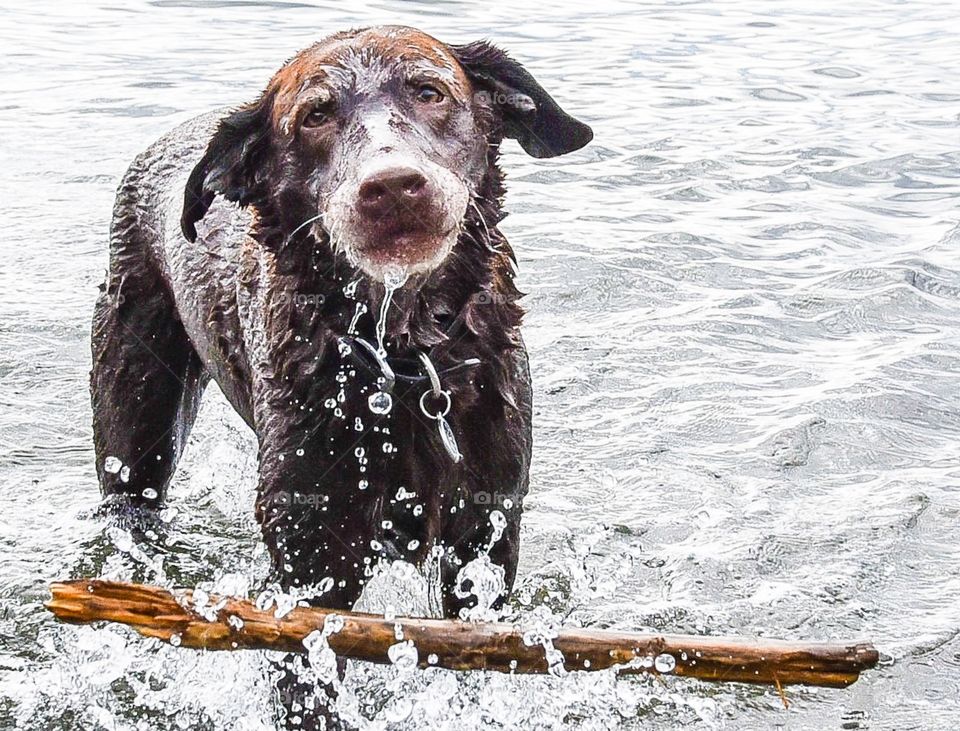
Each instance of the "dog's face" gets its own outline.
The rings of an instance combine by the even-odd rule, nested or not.
[[[371,276],[379,278],[392,269],[411,273],[433,269],[454,247],[473,192],[479,187],[485,167],[486,149],[482,107],[473,103],[471,82],[449,49],[424,34],[406,29],[368,31],[313,48],[281,71],[274,80],[277,90],[273,105],[274,124],[285,146],[286,178],[295,181],[311,199],[334,248]]]
[[[325,232],[334,250],[374,279],[429,271],[439,266],[457,243],[461,227],[490,167],[490,149],[504,136],[516,137],[530,154],[547,157],[578,149],[593,137],[588,127],[566,115],[526,71],[500,51],[484,43],[451,48],[418,31],[402,27],[382,27],[335,35],[301,53],[276,74],[259,101],[225,118],[187,184],[182,225],[188,240],[196,236],[195,225],[218,193],[241,204],[269,208],[288,238],[311,229]]]

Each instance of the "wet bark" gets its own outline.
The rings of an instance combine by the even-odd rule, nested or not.
[[[304,654],[303,638],[323,627],[327,616],[334,614],[344,618],[343,630],[329,636],[329,645],[339,657],[388,664],[388,648],[397,643],[396,624],[402,627],[402,638],[416,646],[421,667],[525,673],[549,673],[544,646],[525,644],[523,628],[505,623],[469,623],[456,620],[405,618],[386,620],[382,616],[310,607],[297,607],[279,619],[270,611],[259,610],[248,600],[228,598],[218,611],[216,621],[208,621],[194,610],[190,590],[171,592],[164,588],[94,579],[86,579],[52,584],[52,598],[45,606],[61,620],[72,623],[117,622],[129,625],[145,636],[159,638],[182,647],[211,650],[263,649]],[[667,674],[713,681],[782,685],[796,684],[844,688],[857,680],[861,671],[875,667],[879,654],[870,643],[811,643],[770,640],[651,634],[571,628],[561,629],[551,643],[562,653],[565,671],[595,671],[615,667],[617,672]],[[215,606],[222,600],[212,595],[207,606]]]

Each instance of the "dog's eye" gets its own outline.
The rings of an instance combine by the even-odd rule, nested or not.
[[[303,127],[310,128],[319,127],[328,121],[331,116],[331,108],[329,104],[315,106],[304,118],[302,123]]]
[[[424,84],[418,87],[416,91],[416,98],[419,102],[428,103],[438,103],[444,100],[444,96],[442,92],[432,85]]]

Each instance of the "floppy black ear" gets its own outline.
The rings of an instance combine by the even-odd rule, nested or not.
[[[197,238],[195,223],[203,218],[217,194],[244,206],[257,199],[262,189],[260,163],[269,144],[269,99],[265,96],[256,102],[241,108],[221,120],[202,158],[193,169],[186,183],[181,221],[181,228],[185,237],[192,242]]]
[[[565,113],[524,67],[501,50],[485,41],[480,41],[458,46],[450,46],[451,50],[480,92],[488,95],[494,106],[500,110],[504,121],[504,136],[517,139],[527,153],[538,158],[552,157],[580,149],[592,140],[593,133],[590,127]]]

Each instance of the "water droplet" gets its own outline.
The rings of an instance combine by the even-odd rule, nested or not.
[[[418,504],[413,507],[413,511],[412,511],[414,516],[420,516],[423,512],[423,505],[419,504]]]
[[[384,284],[387,289],[394,290],[402,286],[405,282],[407,278],[406,272],[402,269],[390,269],[384,273]]]
[[[463,607],[460,611],[460,619],[472,621],[495,621],[499,615],[493,606],[505,592],[504,568],[491,562],[489,555],[483,554],[465,564],[458,571],[453,589],[456,597],[463,599],[475,596],[476,602],[472,608]]]
[[[402,671],[410,671],[416,668],[419,660],[418,653],[412,642],[408,640],[391,645],[388,649],[388,658],[392,664]]]
[[[114,526],[107,529],[107,533],[109,537],[118,550],[127,553],[133,550],[135,544],[130,533],[118,527]]]
[[[420,544],[419,540],[414,539],[409,542],[407,546],[408,550],[412,551],[416,550],[419,546]]]
[[[352,335],[356,333],[356,328],[359,318],[368,310],[365,304],[358,302],[356,305],[355,312],[348,327],[348,334]]]
[[[400,696],[394,702],[386,707],[383,712],[386,720],[391,723],[399,723],[405,720],[411,715],[413,708],[413,703],[409,698]]]
[[[298,448],[296,451],[296,455],[299,456],[303,456],[305,452],[303,448]]]
[[[507,524],[506,518],[500,510],[492,510],[489,516],[489,521],[493,528],[492,534],[489,542],[485,548],[488,553],[493,547],[502,537]]]
[[[654,661],[654,666],[657,671],[661,673],[668,673],[673,671],[676,666],[676,659],[670,654],[664,653],[659,655],[658,655]]]
[[[327,408],[335,408],[337,404],[336,400],[333,398],[329,398],[325,400],[324,405]]]
[[[149,488],[145,488],[142,492],[143,497],[149,500],[153,500],[157,499],[158,495],[157,489]]]
[[[104,469],[107,473],[116,474],[120,471],[123,465],[121,461],[117,457],[111,456],[107,456],[104,462]]]
[[[387,323],[387,314],[395,291],[403,285],[406,280],[407,276],[405,271],[398,269],[396,270],[389,270],[384,273],[384,297],[381,303],[380,312],[375,328],[378,350],[381,355],[386,356],[385,343],[385,339]]]
[[[337,615],[328,615],[325,620],[323,630],[311,632],[303,641],[303,645],[307,650],[309,662],[321,683],[333,683],[337,678],[337,659],[335,654],[329,646],[328,637],[339,630],[336,626],[336,619],[343,620]]]
[[[358,488],[361,490],[365,490],[368,488],[369,484],[367,480],[365,479],[361,479],[358,483]]]
[[[180,635],[175,633],[171,636],[169,640],[170,644],[176,647],[180,646],[182,641]]]
[[[511,499],[507,498],[506,498],[502,500],[502,505],[504,509],[508,510],[512,508],[514,503]]]
[[[392,406],[392,398],[390,394],[379,391],[370,395],[368,399],[368,406],[371,412],[378,415],[384,415],[390,413]]]
[[[435,665],[437,664],[439,660],[438,656],[434,653],[430,653],[432,654],[429,654],[427,660],[429,665]]]
[[[324,624],[324,633],[328,635],[338,633],[345,627],[345,620],[341,615],[335,614],[331,614],[326,617]]]
[[[130,467],[125,465],[121,469],[119,474],[120,478],[123,483],[128,483],[130,478],[130,474],[131,472]]]

